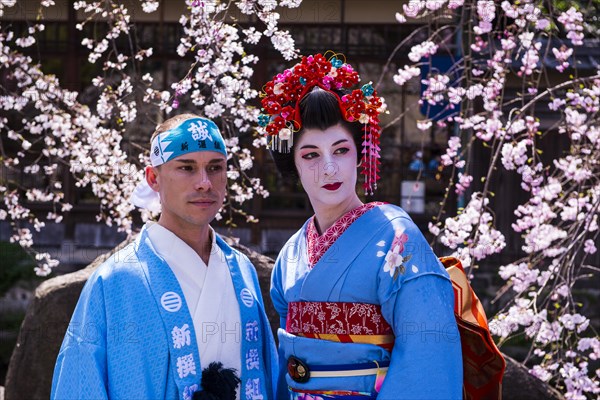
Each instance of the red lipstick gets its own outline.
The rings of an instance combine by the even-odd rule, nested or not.
[[[334,191],[338,189],[342,184],[341,182],[335,182],[337,183],[327,184],[322,186],[322,188],[332,191]]]

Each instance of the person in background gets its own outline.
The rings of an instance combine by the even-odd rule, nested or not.
[[[419,150],[420,151],[416,151],[409,165],[409,170],[411,171],[418,172],[424,170],[423,153],[423,152]]]
[[[438,147],[434,147],[431,152],[431,158],[427,164],[427,176],[433,178],[437,181],[441,180],[441,176],[443,169],[442,159],[441,158],[442,152]]]

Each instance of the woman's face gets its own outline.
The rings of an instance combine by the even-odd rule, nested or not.
[[[357,149],[350,132],[339,124],[325,130],[313,129],[306,129],[294,146],[294,161],[304,189],[308,195],[314,208],[336,206],[357,196],[355,189],[357,178]]]

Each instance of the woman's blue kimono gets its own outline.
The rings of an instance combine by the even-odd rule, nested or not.
[[[287,387],[308,390],[341,390],[370,393],[373,399],[462,399],[462,362],[460,338],[453,311],[454,297],[452,284],[447,273],[423,236],[406,212],[397,206],[386,204],[374,207],[358,218],[335,242],[310,270],[307,260],[306,224],[288,242],[279,255],[272,276],[271,296],[280,318],[281,327],[279,331],[280,375],[277,399],[289,398]],[[392,328],[395,338],[392,353],[379,346],[366,343],[344,343],[292,335],[285,331],[288,303],[297,301],[366,303],[380,305],[382,315]],[[375,375],[347,377],[314,377],[303,383],[294,382],[286,371],[286,360],[291,356],[298,358],[308,366],[361,364],[376,361],[390,361],[386,377],[379,393],[375,391]]]
[[[85,285],[73,315],[56,363],[51,394],[51,399],[190,399],[195,391],[200,390],[201,370],[207,366],[200,363],[196,338],[201,332],[196,332],[179,283],[169,267],[155,251],[144,226],[136,241],[116,253],[95,271]],[[238,337],[241,341],[242,381],[240,390],[242,399],[273,399],[277,366],[276,350],[266,315],[255,269],[244,255],[233,249],[217,236],[216,243],[224,253],[238,298],[242,326]],[[231,335],[236,332],[224,332]]]

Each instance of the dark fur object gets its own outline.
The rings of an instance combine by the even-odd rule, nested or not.
[[[221,362],[212,362],[209,366],[202,371],[201,383],[203,390],[194,393],[193,400],[236,400],[236,389],[242,380],[236,375],[236,369],[224,368]]]

